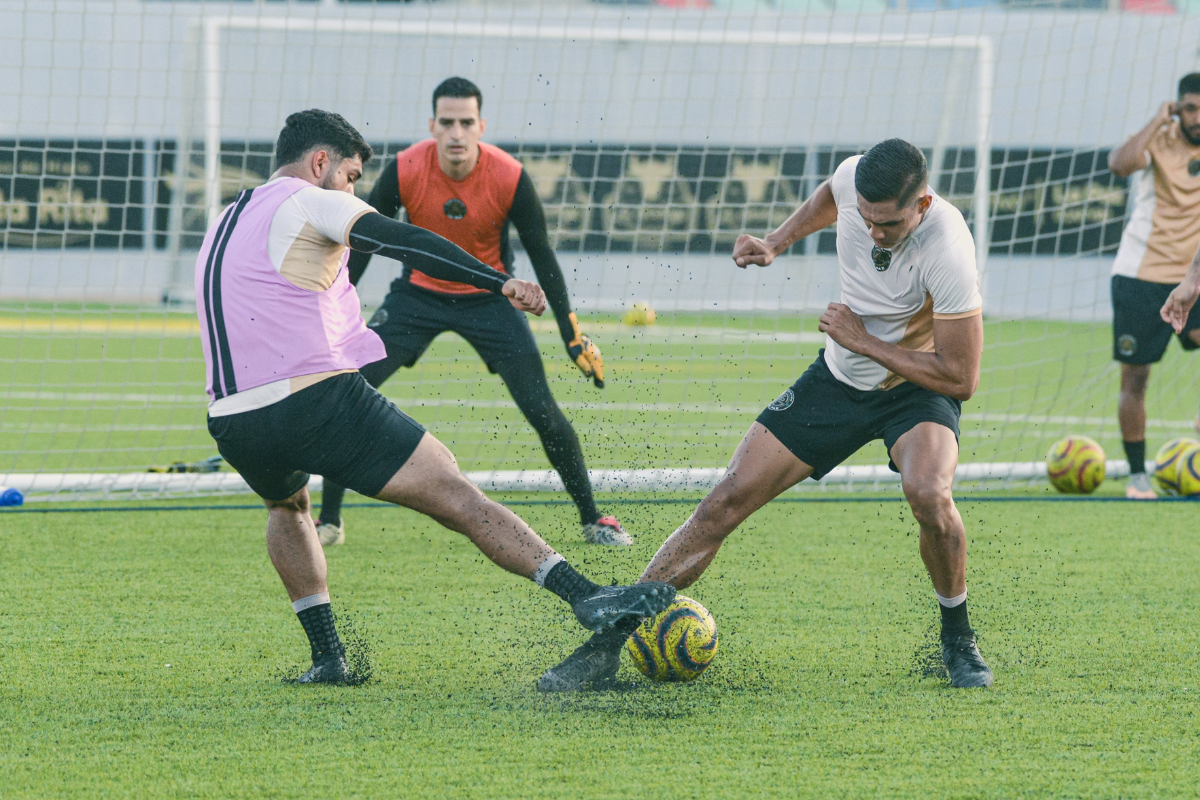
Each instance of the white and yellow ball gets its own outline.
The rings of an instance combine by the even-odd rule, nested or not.
[[[648,303],[640,302],[635,304],[622,316],[622,321],[625,325],[632,326],[646,326],[655,324],[656,320],[656,313],[654,309],[650,307]]]
[[[1185,437],[1180,437],[1167,442],[1159,448],[1155,458],[1154,479],[1160,490],[1167,494],[1192,496],[1200,494],[1200,477],[1193,477],[1196,469],[1200,469],[1200,458],[1194,458],[1196,452],[1200,452],[1200,441]]]
[[[1096,441],[1084,436],[1073,436],[1061,440],[1054,444],[1047,455],[1047,466],[1050,483],[1060,492],[1075,494],[1085,494],[1093,492],[1104,480],[1106,471],[1105,453]]]
[[[715,620],[705,607],[689,597],[678,595],[673,603],[655,618],[646,620],[635,631],[625,646],[635,667],[643,674],[655,681],[687,682],[696,679],[709,665],[717,653],[718,639]]]

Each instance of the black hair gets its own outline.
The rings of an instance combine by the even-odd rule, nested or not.
[[[1194,72],[1186,75],[1181,78],[1178,85],[1178,96],[1181,97],[1185,94],[1200,94],[1200,72]]]
[[[437,101],[442,97],[459,98],[468,98],[473,97],[477,100],[478,108],[482,110],[482,93],[475,83],[461,77],[450,77],[439,84],[435,89],[432,96],[433,112],[436,116]]]
[[[374,151],[358,131],[339,114],[318,109],[308,109],[288,116],[276,142],[275,155],[277,168],[296,162],[315,148],[322,147],[340,159],[359,155],[364,163],[370,160]]]
[[[855,188],[863,198],[872,203],[895,199],[898,208],[904,208],[911,202],[918,191],[927,183],[928,171],[926,159],[921,149],[897,137],[876,144],[862,158],[857,167],[855,175]]]

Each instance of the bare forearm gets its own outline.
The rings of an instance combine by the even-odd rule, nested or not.
[[[825,181],[817,189],[781,226],[767,236],[765,240],[775,253],[782,253],[796,242],[828,227],[837,222],[837,208],[829,181]]]
[[[979,377],[978,359],[972,364],[948,358],[937,352],[912,351],[870,336],[859,352],[896,374],[917,385],[961,401],[969,399],[977,388]]]
[[[1156,117],[1148,125],[1110,153],[1108,159],[1108,165],[1110,170],[1119,177],[1126,177],[1146,167],[1146,152],[1151,138],[1164,122]]]

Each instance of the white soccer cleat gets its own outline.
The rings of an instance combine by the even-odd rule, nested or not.
[[[315,521],[315,525],[318,537],[322,547],[343,544],[345,539],[345,524],[337,525]]]
[[[630,546],[634,543],[631,535],[625,531],[618,520],[613,516],[603,516],[594,523],[583,526],[583,537],[587,543],[609,546]]]
[[[1145,500],[1153,500],[1157,499],[1157,494],[1151,487],[1148,474],[1145,472],[1130,474],[1130,479],[1125,491],[1126,499]]]

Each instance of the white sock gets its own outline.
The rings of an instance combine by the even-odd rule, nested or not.
[[[947,608],[953,608],[958,606],[965,602],[967,597],[967,591],[965,591],[961,594],[952,598],[946,598],[935,592],[939,604]]]
[[[330,596],[328,592],[323,592],[303,597],[291,603],[294,613],[298,613],[314,606],[330,603]]]
[[[566,559],[557,553],[554,553],[545,559],[538,568],[533,577],[533,581],[540,587],[544,587],[545,581],[551,570],[558,564]]]

